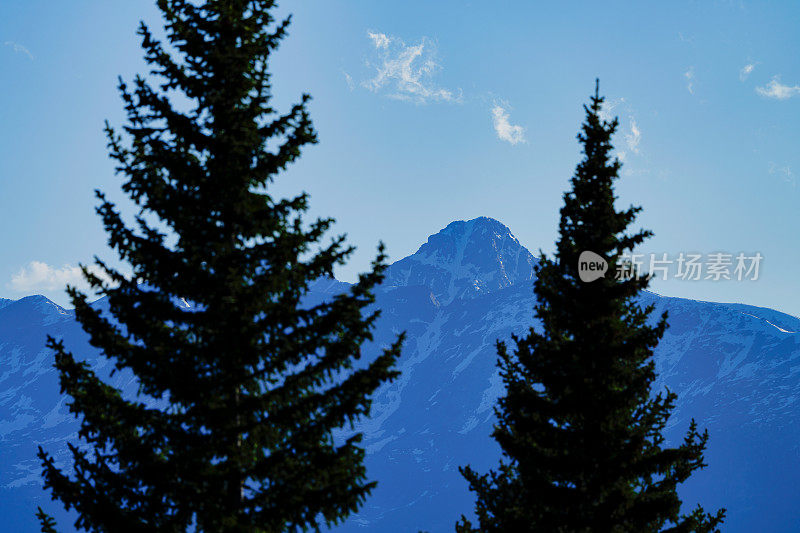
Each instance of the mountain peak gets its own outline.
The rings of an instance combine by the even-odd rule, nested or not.
[[[48,325],[62,320],[69,319],[73,316],[71,312],[66,310],[53,302],[43,295],[33,295],[14,300],[0,303],[0,307],[5,319],[14,315],[15,320],[21,320],[39,324]]]
[[[429,287],[438,301],[446,305],[457,298],[478,296],[533,278],[533,268],[537,261],[519,242],[503,223],[488,217],[481,217],[467,221],[454,221],[428,239],[414,254],[395,263],[387,271],[386,285],[421,285]]]

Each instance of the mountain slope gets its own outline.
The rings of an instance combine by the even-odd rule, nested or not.
[[[495,341],[524,333],[533,323],[533,270],[536,260],[498,221],[485,218],[453,223],[429,238],[416,253],[391,265],[376,300],[382,311],[373,345],[365,350],[370,356],[404,329],[409,335],[400,364],[403,372],[397,381],[381,390],[374,401],[372,418],[363,422],[369,475],[380,484],[359,514],[337,529],[343,531],[451,531],[461,513],[472,513],[473,498],[456,468],[468,463],[481,472],[495,465],[500,451],[489,436],[494,421],[492,407],[503,388],[495,369]],[[719,304],[645,294],[642,303],[655,303],[657,313],[668,310],[670,326],[656,352],[658,387],[667,386],[679,394],[679,404],[669,428],[669,439],[681,439],[692,415],[712,433],[706,461],[711,465],[691,479],[681,492],[689,504],[729,508],[725,531],[798,531],[800,523],[796,510],[800,494],[793,481],[800,475],[800,428],[797,405],[800,382],[800,320],[772,310],[737,304]],[[36,503],[53,507],[37,485],[39,474],[35,445],[43,442],[49,450],[62,449],[77,425],[66,412],[44,343],[46,332],[62,338],[75,353],[87,354],[99,370],[104,364],[89,347],[72,314],[41,297],[30,297],[5,305],[0,311],[0,510],[10,531],[36,531],[33,516]],[[322,279],[313,286],[308,302],[329,297],[347,288],[347,283]],[[115,383],[124,386],[129,379],[118,375]]]

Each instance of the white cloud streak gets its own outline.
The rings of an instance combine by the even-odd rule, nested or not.
[[[32,62],[34,59],[34,57],[30,50],[24,46],[18,43],[11,41],[5,41],[4,45],[11,48],[13,52],[18,54],[22,54],[28,57]]]
[[[604,121],[610,122],[614,117],[612,111],[616,108],[624,104],[625,104],[625,98],[619,98],[617,99],[607,99],[602,106],[598,114],[599,118]]]
[[[740,81],[745,81],[753,71],[756,65],[755,63],[750,63],[742,67],[742,68],[739,73],[739,77]]]
[[[346,84],[347,82],[348,87],[351,91],[354,90],[355,86],[354,81],[352,77],[349,73],[343,71],[343,74],[345,78]]]
[[[774,175],[781,177],[783,181],[784,181],[792,185],[793,187],[796,186],[796,178],[791,169],[788,165],[782,166],[776,164],[771,162],[769,165],[769,174]]]
[[[377,63],[369,65],[377,69],[374,77],[362,83],[364,87],[376,93],[382,93],[393,99],[409,101],[422,104],[435,101],[460,103],[462,99],[461,90],[455,91],[439,87],[433,81],[434,75],[442,69],[436,58],[435,46],[428,38],[422,38],[417,44],[408,45],[400,39],[383,33],[368,32],[367,36],[371,40],[377,56]]]
[[[368,32],[367,34],[369,38],[373,41],[375,48],[382,49],[388,49],[391,39],[386,34],[373,32]]]
[[[498,103],[494,105],[491,111],[494,129],[499,139],[514,145],[526,142],[524,135],[525,129],[519,125],[514,125],[510,123],[510,117],[508,107]]]
[[[796,85],[792,86],[781,84],[779,76],[774,76],[766,86],[762,87],[756,87],[756,92],[762,96],[774,99],[783,100],[788,99],[794,96],[800,95],[800,86]]]
[[[694,83],[695,79],[694,68],[690,67],[684,74],[687,84],[687,89],[690,94],[694,95]]]
[[[606,100],[598,114],[600,119],[607,122],[611,122],[615,117],[614,111],[616,108],[621,116],[624,113],[628,115],[627,126],[625,120],[620,120],[619,127],[628,151],[616,149],[615,154],[621,161],[625,161],[629,153],[640,154],[640,145],[642,138],[642,133],[631,106],[624,97],[614,99],[610,99]]]
[[[629,116],[630,124],[630,133],[625,135],[625,139],[629,150],[635,153],[639,154],[639,146],[641,139],[641,132],[638,127],[636,121],[633,116]]]

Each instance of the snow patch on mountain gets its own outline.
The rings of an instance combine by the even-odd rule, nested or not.
[[[430,287],[436,300],[442,305],[447,305],[457,298],[468,298],[489,293],[532,278],[537,260],[523,247],[506,226],[496,220],[486,217],[482,217],[471,220],[453,222],[431,237],[414,254],[391,265],[387,271],[386,284],[399,286],[420,285]]]

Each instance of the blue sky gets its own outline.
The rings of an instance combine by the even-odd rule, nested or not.
[[[656,232],[642,253],[760,253],[763,258],[758,281],[657,281],[652,288],[666,295],[767,306],[800,316],[798,265],[800,138],[800,4],[789,2],[676,1],[672,2],[351,2],[331,1],[284,2],[279,11],[295,14],[289,36],[272,61],[276,104],[283,110],[307,91],[321,144],[308,148],[300,162],[278,179],[273,191],[283,195],[305,190],[311,194],[312,215],[333,216],[359,250],[338,276],[349,281],[366,268],[378,241],[384,240],[394,261],[414,252],[423,241],[451,221],[485,215],[502,220],[531,252],[552,250],[563,193],[580,155],[575,136],[583,117],[582,108],[599,76],[610,114],[622,121],[614,143],[625,165],[618,189],[621,205],[642,204],[641,225]],[[0,3],[0,228],[0,297],[16,298],[38,292],[66,305],[62,284],[75,279],[75,266],[96,254],[113,259],[94,209],[93,189],[100,188],[124,203],[101,133],[104,118],[121,125],[121,106],[115,87],[118,74],[128,79],[144,69],[135,29],[140,18],[158,27],[158,16],[151,2],[142,0],[63,2],[35,1]]]

